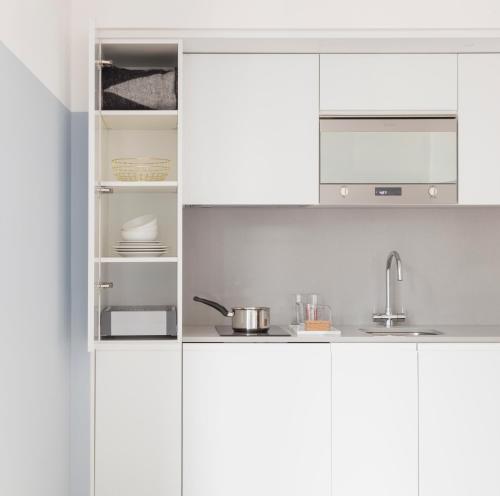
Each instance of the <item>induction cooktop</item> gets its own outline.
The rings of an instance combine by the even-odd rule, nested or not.
[[[291,336],[291,333],[285,329],[278,326],[271,326],[270,329],[264,332],[250,332],[236,331],[230,326],[216,326],[215,328],[220,336],[245,337],[253,336],[266,337],[287,336]]]

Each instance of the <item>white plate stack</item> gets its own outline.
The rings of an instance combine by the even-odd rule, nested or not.
[[[115,252],[119,255],[125,257],[158,257],[163,255],[167,252],[169,247],[159,241],[139,242],[141,241],[118,241],[113,247]]]
[[[163,255],[168,251],[169,247],[162,242],[157,240],[158,234],[158,222],[156,217],[152,215],[146,215],[132,219],[122,225],[121,232],[122,239],[112,246],[114,250],[118,255],[125,257],[158,257]]]

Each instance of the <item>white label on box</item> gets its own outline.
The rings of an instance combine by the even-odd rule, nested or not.
[[[133,335],[166,335],[167,329],[167,313],[164,311],[111,311],[111,336],[120,335],[126,336]]]

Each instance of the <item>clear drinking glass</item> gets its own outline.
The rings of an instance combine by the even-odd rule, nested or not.
[[[296,294],[295,301],[295,320],[294,324],[297,325],[299,330],[324,331],[331,330],[332,326],[332,310],[330,306],[322,304],[319,304],[320,296],[314,293],[307,294]]]
[[[295,319],[297,325],[303,325],[306,320],[310,320],[310,317],[314,316],[316,309],[318,305],[319,295],[312,293],[310,294],[296,294]]]
[[[306,319],[304,323],[304,329],[308,331],[327,331],[331,330],[332,326],[332,311],[330,306],[326,305],[310,305],[309,312],[306,308],[306,313],[310,318]]]

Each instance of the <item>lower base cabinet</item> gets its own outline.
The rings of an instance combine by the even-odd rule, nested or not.
[[[498,496],[500,492],[500,344],[421,344],[419,350],[420,409],[420,496]]]
[[[181,348],[177,349],[171,350],[96,351],[95,358],[95,474],[94,496],[181,496]]]
[[[334,496],[418,496],[418,381],[417,348],[415,344],[383,343],[336,343],[332,345],[332,479]],[[441,496],[452,496],[452,493],[442,493]]]
[[[185,344],[183,359],[183,496],[331,496],[331,353],[329,344],[232,344]]]
[[[170,350],[140,350],[96,351],[95,356],[95,433],[94,496],[182,496],[191,496],[496,496],[500,495],[500,344],[333,343],[329,344],[253,343],[190,344]]]

